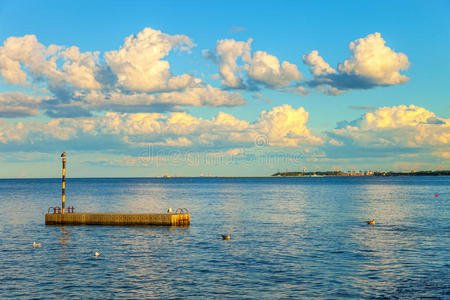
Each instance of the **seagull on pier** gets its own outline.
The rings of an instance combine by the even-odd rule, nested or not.
[[[33,246],[34,248],[39,247],[41,247],[43,245],[40,243],[33,242]]]
[[[65,157],[66,156],[66,152],[63,152],[61,155],[61,157]]]

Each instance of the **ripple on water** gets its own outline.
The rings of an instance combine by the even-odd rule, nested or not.
[[[45,208],[58,202],[58,180],[32,180],[0,181],[0,216],[4,222],[0,227],[0,298],[202,298],[288,298],[416,298],[425,297],[448,298],[450,294],[449,275],[450,216],[444,193],[450,184],[449,179],[394,178],[388,181],[376,178],[295,178],[217,179],[88,179],[68,181],[68,201],[90,212],[106,207],[111,211],[164,211],[169,207],[189,207],[192,213],[192,225],[188,228],[85,226],[46,226],[42,224]],[[376,226],[364,224],[367,218],[376,218]],[[440,193],[440,199],[429,200],[426,195]],[[232,238],[225,242],[219,236],[228,232]],[[41,248],[32,248],[33,241],[43,243]],[[102,254],[97,258],[93,255],[96,250]]]

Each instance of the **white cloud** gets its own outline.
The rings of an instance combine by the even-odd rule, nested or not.
[[[407,126],[417,126],[423,124],[428,124],[428,120],[431,118],[436,118],[435,114],[423,108],[412,105],[407,106],[403,105],[399,105],[401,106],[385,107],[380,108],[373,112],[366,113],[361,123],[361,127],[365,129],[395,128]]]
[[[332,95],[341,95],[345,90],[360,89],[367,89],[379,86],[384,86],[400,84],[407,82],[409,78],[399,72],[408,69],[409,65],[408,57],[402,53],[393,51],[390,47],[387,47],[385,42],[380,33],[374,33],[350,43],[349,48],[351,52],[351,57],[345,60],[344,63],[338,65],[337,71],[329,66],[319,54],[317,49],[303,56],[303,62],[310,67],[310,73],[315,76],[307,83],[312,87],[316,87],[325,94]]]
[[[192,142],[188,139],[184,137],[179,137],[174,139],[172,138],[168,138],[163,142],[151,143],[151,145],[160,146],[182,147],[191,146],[192,144]]]
[[[14,124],[6,123],[0,124],[2,126],[0,132],[0,142],[4,144],[15,142],[22,144],[32,144],[41,143],[50,140],[66,141],[75,137],[78,129],[73,120],[69,119],[54,119],[45,123],[37,122],[21,122]],[[80,123],[86,121],[81,119]]]
[[[405,54],[393,51],[390,47],[385,46],[385,42],[380,33],[374,33],[350,43],[349,48],[352,53],[351,58],[345,60],[344,63],[338,66],[338,70],[343,73],[363,76],[371,79],[374,83],[382,85],[389,85],[405,83],[410,79],[406,76],[400,74],[399,71],[408,69],[409,65],[408,57]]]
[[[364,147],[377,147],[381,148],[398,147],[422,148],[431,147],[447,147],[450,143],[450,119],[444,119],[436,117],[435,114],[423,108],[412,105],[407,106],[403,105],[389,107],[383,107],[371,112],[364,114],[362,118],[356,122],[353,122],[342,128],[333,130],[329,132],[334,139],[344,143],[358,145]]]
[[[175,76],[169,71],[170,67],[169,62],[161,59],[169,54],[170,50],[175,47],[179,47],[183,50],[187,50],[195,45],[186,35],[174,35],[172,36],[150,28],[146,28],[135,36],[131,35],[125,39],[124,45],[118,50],[114,51],[106,52],[104,56],[106,62],[118,79],[118,83],[123,87],[131,91],[150,92],[154,92],[183,89],[191,84],[194,79],[192,75],[184,74],[179,76]]]
[[[246,66],[244,67],[247,72],[250,79],[264,84],[272,88],[276,88],[288,86],[293,81],[299,81],[302,77],[296,65],[290,63],[286,61],[282,62],[281,67],[278,58],[263,51],[256,51],[253,55]]]
[[[201,106],[207,105],[210,106],[237,106],[245,104],[245,101],[241,94],[233,92],[229,92],[207,85],[205,86],[199,86],[191,88],[188,88],[181,92],[163,93],[158,96],[158,102],[165,103],[171,103],[180,105]]]
[[[301,86],[296,86],[298,87],[289,88],[288,91],[295,93],[300,96],[305,96],[309,94],[309,92],[305,87]]]
[[[61,57],[65,58],[65,62],[62,68],[64,70],[65,76],[66,81],[74,87],[84,89],[101,89],[101,84],[95,79],[95,74],[97,70],[99,52],[93,52],[95,53],[87,52],[81,53],[78,47],[73,46],[66,49],[60,53]]]
[[[7,118],[25,117],[30,116],[34,116],[39,114],[39,110],[24,106],[4,106],[0,105],[0,117]]]
[[[34,122],[21,122],[16,124],[2,123],[0,134],[0,142],[7,144],[12,142],[32,144],[43,143],[50,141],[67,141],[82,138],[89,142],[95,136],[95,140],[120,141],[129,145],[140,145],[144,143],[155,143],[159,145],[173,146],[177,145],[183,146],[219,145],[223,147],[234,147],[239,144],[254,147],[257,137],[265,137],[268,146],[283,146],[292,147],[305,144],[321,144],[321,139],[312,135],[306,125],[308,114],[302,107],[295,109],[288,105],[284,105],[261,113],[260,117],[253,123],[238,119],[231,115],[221,112],[214,118],[207,120],[195,117],[184,112],[175,112],[168,115],[156,113],[137,113],[133,114],[108,112],[103,116],[73,119],[54,119],[46,123]],[[88,149],[90,145],[85,145]]]
[[[325,94],[331,96],[336,96],[340,95],[344,93],[344,91],[334,87],[327,85],[322,85],[324,86],[319,86],[318,89]]]
[[[334,146],[341,146],[344,144],[341,142],[335,140],[335,139],[331,139],[327,142],[330,142],[328,143]]]
[[[20,62],[12,59],[7,56],[0,50],[0,73],[5,80],[9,84],[26,85],[28,84],[27,80],[27,76],[26,72],[21,69]]]
[[[125,111],[130,112],[143,110],[149,112],[156,110],[175,110],[182,106],[194,106],[198,107],[205,106],[210,106],[214,107],[221,106],[235,106],[244,105],[246,102],[242,95],[238,93],[224,91],[202,83],[198,83],[195,87],[190,87],[180,91],[167,92],[156,94],[139,93],[125,94],[118,90],[106,92],[98,91],[92,91],[88,93],[75,93],[75,97],[77,98],[77,102],[87,109],[98,111],[108,110],[113,111]]]
[[[46,84],[45,93],[49,95],[39,106],[26,104],[0,107],[0,115],[5,117],[37,115],[41,112],[52,118],[65,117],[82,117],[91,115],[91,111],[158,112],[181,110],[181,106],[238,106],[246,103],[242,95],[215,88],[188,74],[174,75],[170,72],[169,62],[164,59],[171,50],[178,48],[186,52],[195,45],[186,35],[169,35],[150,28],[146,28],[136,35],[132,35],[126,38],[123,46],[118,50],[104,53],[104,64],[98,52],[81,52],[77,46],[66,47],[53,45],[47,46],[39,43],[35,35],[28,35],[21,37],[8,37],[0,48],[0,74],[9,84],[36,85]]]
[[[293,108],[289,105],[286,104],[281,106],[276,107],[269,111],[263,111],[257,121],[253,125],[257,132],[264,135],[267,135],[269,145],[283,146],[296,146],[302,144],[321,144],[321,139],[312,135],[306,125],[308,118],[308,112],[305,111],[303,107]]]
[[[7,118],[23,117],[28,116],[33,116],[39,114],[38,107],[42,100],[41,98],[29,96],[19,92],[7,92],[5,93],[0,93],[0,117]]]
[[[303,56],[303,62],[310,67],[309,68],[309,69],[312,74],[316,76],[331,74],[336,73],[336,71],[332,68],[331,68],[329,64],[325,62],[323,58],[319,55],[317,50],[315,50]]]
[[[81,53],[78,48],[74,46],[65,49],[63,46],[51,45],[47,47],[39,43],[35,35],[26,35],[22,37],[8,37],[0,48],[0,72],[8,84],[27,85],[30,83],[27,79],[30,77],[36,80],[47,80],[53,84],[58,84],[64,81],[70,83],[73,87],[85,89],[97,89],[101,87],[95,78],[98,60],[98,53],[87,52]],[[62,67],[58,68],[57,60],[63,60]]]
[[[215,51],[215,55],[208,52],[208,57],[215,60],[219,67],[219,72],[222,78],[222,83],[227,86],[233,88],[250,88],[250,83],[245,81],[241,73],[242,69],[246,71],[249,81],[253,81],[257,83],[261,83],[271,88],[277,88],[289,86],[292,81],[298,81],[303,78],[296,65],[285,61],[281,63],[277,57],[262,51],[258,51],[251,55],[251,48],[252,38],[246,42],[240,41],[236,41],[232,39],[226,39],[217,41]],[[238,62],[239,57],[244,64],[239,67]]]
[[[238,41],[231,39],[227,39],[223,40],[219,40],[216,46],[215,51],[218,57],[219,72],[223,79],[222,82],[225,85],[229,87],[238,88],[242,87],[243,83],[241,78],[236,74],[238,71],[237,60],[240,56],[244,61],[248,61],[250,58],[250,51],[251,47],[252,39],[250,39],[246,42]]]
[[[37,77],[46,76],[50,79],[55,79],[59,77],[60,73],[57,71],[56,58],[55,54],[62,48],[51,44],[48,48],[38,42],[36,36],[32,35],[26,35],[22,37],[10,37],[5,40],[4,44],[0,48],[0,70],[2,75],[9,84],[27,85],[27,72],[22,69],[22,65],[29,69],[29,73]]]

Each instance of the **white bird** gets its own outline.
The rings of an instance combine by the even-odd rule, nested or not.
[[[96,251],[94,254],[95,258],[96,257],[100,256],[100,253]]]
[[[33,246],[34,248],[39,247],[41,247],[42,244],[40,243],[33,242]]]

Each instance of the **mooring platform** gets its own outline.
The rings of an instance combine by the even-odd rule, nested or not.
[[[190,213],[111,213],[68,213],[64,214],[60,213],[47,213],[45,216],[45,224],[48,225],[117,225],[121,226],[136,225],[176,226],[183,226],[190,225]]]

